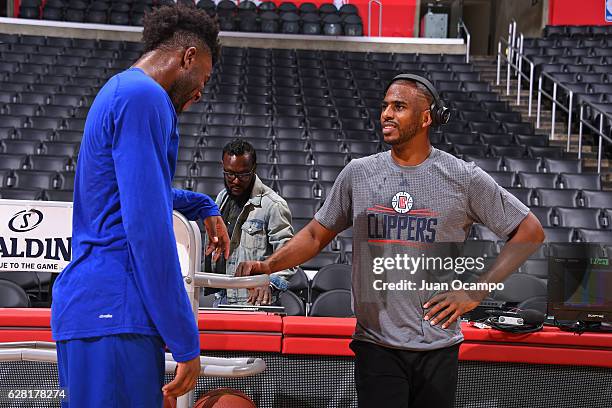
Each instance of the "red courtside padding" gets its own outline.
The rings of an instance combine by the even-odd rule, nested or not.
[[[462,330],[466,341],[475,342],[508,342],[538,345],[573,346],[596,348],[612,348],[612,335],[604,333],[597,333],[591,332],[580,335],[569,332],[564,332],[554,327],[544,327],[541,331],[528,334],[513,334],[491,329],[487,330],[475,328],[468,324],[462,324]]]
[[[42,341],[52,341],[50,326],[50,309],[42,308],[0,308],[0,342]]]
[[[200,331],[200,342],[202,350],[235,351],[252,351],[277,352],[281,351],[282,322],[281,317],[264,313],[251,314],[241,313],[217,313],[199,312],[198,324]],[[26,308],[22,309],[12,308],[0,308],[0,342],[29,341],[52,341],[50,326],[50,309]]]
[[[199,330],[210,331],[217,331],[230,330],[239,331],[276,332],[280,333],[282,329],[282,320],[280,316],[264,313],[236,312],[225,312],[223,313],[204,311],[199,312],[198,324]]]
[[[288,316],[283,318],[283,340],[282,349],[284,354],[336,355],[337,356],[353,356],[353,352],[348,347],[355,328],[356,319],[352,318],[305,317],[297,316]]]
[[[204,312],[198,317],[202,350],[280,352],[288,354],[352,356],[352,351],[348,348],[356,319],[299,317],[281,317],[263,313],[257,314]],[[465,340],[460,349],[460,359],[480,361],[595,366],[612,368],[612,336],[608,334],[592,333],[574,334],[551,327],[545,327],[542,331],[529,334],[514,334],[491,330],[476,329],[468,324],[462,324]],[[0,342],[25,341],[51,341],[49,323],[50,309],[0,309]]]
[[[265,313],[231,312],[220,313],[207,311],[199,312],[198,325],[200,332],[200,346],[202,350],[260,351],[265,352],[280,352],[282,340],[282,320],[280,316]]]
[[[50,328],[50,309],[46,308],[0,308],[0,328],[11,327],[33,327]]]
[[[465,338],[460,350],[460,360],[527,363],[536,364],[585,365],[593,366],[612,367],[612,335],[600,333],[585,333],[581,335],[562,331],[552,327],[545,327],[542,331],[529,334],[512,334],[490,329],[486,330],[476,328],[464,323],[462,327]],[[304,354],[352,356],[352,352],[348,347],[356,319],[285,317],[283,321],[283,354]]]

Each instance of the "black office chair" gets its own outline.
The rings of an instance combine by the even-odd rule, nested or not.
[[[306,316],[304,301],[294,293],[290,291],[286,291],[279,294],[278,303],[285,308],[284,312],[289,316]]]
[[[351,305],[351,293],[349,290],[339,289],[335,289],[322,294],[315,300],[310,309],[309,316],[322,317],[352,317],[354,314]]]
[[[319,35],[321,32],[321,21],[319,15],[314,13],[301,14],[302,26],[302,33],[309,35]]]
[[[17,284],[8,280],[0,279],[0,307],[11,308],[25,308],[30,307],[30,301],[25,291]]]
[[[268,33],[277,33],[279,30],[279,18],[277,14],[273,11],[265,11],[260,15],[261,25],[261,32]]]
[[[282,23],[281,32],[285,34],[298,34],[300,30],[300,23],[299,25],[300,18],[298,14],[293,12],[286,12],[281,15],[281,19]]]
[[[338,36],[343,35],[342,21],[340,17],[336,14],[327,14],[323,19],[323,32],[325,35]]]
[[[361,19],[358,15],[354,14],[348,14],[343,17],[344,29],[344,34],[348,36],[363,36],[363,24]]]

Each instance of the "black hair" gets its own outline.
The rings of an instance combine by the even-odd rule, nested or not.
[[[242,139],[238,138],[233,140],[224,146],[222,154],[222,159],[225,154],[239,156],[246,155],[246,154],[250,155],[253,166],[257,164],[256,156],[256,152],[253,146],[248,142]]]
[[[157,49],[169,50],[200,45],[198,42],[207,47],[211,54],[213,66],[218,59],[220,51],[220,44],[218,38],[219,28],[217,23],[203,10],[179,4],[162,6],[146,14],[144,20],[143,40],[144,44],[144,53]]]
[[[392,82],[395,83],[397,82],[402,83],[413,84],[416,88],[418,93],[427,101],[427,106],[431,106],[434,101],[434,97],[433,96],[426,86],[417,81],[409,79],[400,79]],[[390,83],[387,89],[392,85]]]

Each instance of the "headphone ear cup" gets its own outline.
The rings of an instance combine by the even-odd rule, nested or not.
[[[439,121],[440,124],[447,124],[449,121],[451,117],[451,113],[450,109],[445,106],[441,106],[440,108]]]
[[[443,100],[439,100],[439,105],[441,109],[440,116],[440,124],[445,125],[443,124],[447,124],[450,121],[451,117],[451,110],[448,108]]]
[[[430,114],[432,122],[430,126],[434,127],[438,126],[438,107],[435,102],[431,104],[430,109]]]

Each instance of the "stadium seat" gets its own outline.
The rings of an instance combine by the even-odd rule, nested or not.
[[[536,158],[540,157],[541,158],[552,158],[559,159],[563,158],[563,148],[559,147],[539,146],[528,146],[527,149],[529,157]]]
[[[486,152],[487,150],[486,146],[479,144],[454,144],[453,149],[455,153],[461,155],[480,156],[482,157],[486,156]]]
[[[301,33],[311,35],[320,35],[321,31],[321,21],[319,15],[314,13],[307,13],[301,15],[301,20],[302,26]],[[304,5],[309,3],[303,3]]]
[[[520,268],[520,272],[542,279],[548,279],[548,259],[527,259]]]
[[[311,289],[313,293],[313,299],[321,293],[336,289],[340,289],[351,290],[351,280],[352,268],[345,264],[330,264],[323,267],[317,272],[312,281],[311,285]]]
[[[601,179],[599,174],[578,173],[560,173],[560,184],[565,188],[601,190]]]
[[[284,180],[276,185],[281,196],[288,200],[295,199],[313,199],[322,198],[318,194],[316,190],[316,183],[309,181]]]
[[[306,303],[310,303],[310,283],[308,277],[302,269],[298,267],[295,273],[288,280],[288,290],[296,294],[301,299]]]
[[[525,153],[525,148],[521,146],[514,145],[510,146],[506,146],[490,145],[490,151],[492,156],[497,157],[502,156],[506,158],[520,158],[524,157]]]
[[[515,141],[512,135],[508,134],[495,134],[481,133],[480,136],[481,139],[484,144],[498,146],[506,146],[515,145]],[[525,150],[521,148],[518,154],[523,155]]]
[[[514,187],[515,179],[515,173],[511,172],[495,171],[489,171],[488,174],[494,179],[496,183],[503,187]]]
[[[39,200],[41,196],[42,190],[32,189],[9,188],[7,189],[2,189],[0,194],[3,199],[22,200]]]
[[[592,190],[584,189],[586,190],[582,190],[581,194],[584,206],[590,208],[612,208],[612,192],[608,191]]]
[[[545,227],[544,225],[545,242],[573,242],[575,236],[575,232],[573,228],[565,227]]]
[[[335,14],[329,14],[321,13],[324,14],[322,21],[323,26],[322,30],[324,35],[328,35],[337,36],[343,35],[343,30],[342,21],[339,15]]]
[[[582,164],[581,160],[562,159],[544,158],[543,161],[543,165],[547,172],[554,173],[580,173],[582,170]]]
[[[502,159],[501,157],[493,158],[485,158],[469,155],[463,155],[463,159],[468,162],[473,162],[479,167],[484,170],[488,172],[492,171],[495,172],[499,171],[501,169]]]
[[[310,308],[309,316],[320,317],[352,317],[354,314],[352,310],[351,303],[352,299],[350,290],[336,289],[324,293],[317,297]]]
[[[444,135],[445,140],[449,143],[456,145],[456,144],[465,145],[472,145],[478,143],[478,135],[474,133],[464,133],[446,132]]]
[[[361,17],[355,14],[349,14],[342,17],[343,25],[343,29],[344,35],[349,36],[363,36],[363,23]],[[349,4],[345,4],[344,6],[350,6]]]
[[[34,155],[39,153],[41,148],[41,144],[37,141],[23,140],[0,140],[0,151],[4,153],[15,155],[21,154],[28,155]]]
[[[533,191],[532,189],[528,188],[515,188],[509,187],[505,189],[511,194],[517,198],[524,204],[529,207],[533,205],[532,199]]]
[[[541,135],[525,135],[517,134],[519,135],[514,135],[518,143],[529,147],[532,146],[547,147],[549,143],[547,136]]]
[[[529,299],[547,296],[547,284],[542,280],[529,274],[514,273],[504,281],[504,289],[496,291],[493,296],[495,300],[511,302],[523,302]]]
[[[586,208],[579,208],[555,207],[555,213],[558,219],[558,225],[564,227],[585,228],[590,229],[607,228],[609,225],[609,219],[602,213],[600,209]]]
[[[543,227],[551,227],[555,225],[553,222],[553,211],[552,207],[547,207],[541,206],[539,207],[531,207],[530,210],[538,219]]]
[[[281,29],[280,31],[284,34],[298,34],[300,30],[300,18],[297,13],[288,11],[280,15],[281,25]]]
[[[75,168],[71,158],[67,156],[51,156],[47,155],[43,156],[35,155],[29,155],[23,162],[23,167],[29,170],[44,171],[52,171],[52,172],[68,170]]]
[[[577,230],[580,237],[581,241],[586,242],[595,243],[599,243],[612,244],[612,231],[608,230],[596,229],[589,229],[581,228]],[[610,254],[608,252],[608,257]]]
[[[504,157],[504,163],[506,170],[516,172],[538,172],[540,167],[540,159],[519,159],[508,157]]]
[[[579,196],[579,190],[573,189],[561,189],[539,188],[535,190],[537,201],[538,206],[552,206],[575,207],[579,206],[578,198]]]
[[[298,295],[291,291],[285,291],[280,293],[278,298],[278,302],[280,306],[284,307],[284,313],[288,316],[306,316],[306,309],[303,301]]]
[[[556,188],[558,176],[557,174],[534,173],[532,172],[518,172],[518,180],[521,187],[528,188],[549,188],[553,189]]]
[[[0,279],[0,307],[11,308],[26,308],[30,306],[30,301],[28,296],[24,290],[20,286],[13,282],[4,279]]]
[[[298,218],[313,218],[318,209],[320,204],[318,201],[314,201],[310,199],[290,199],[292,200],[287,200],[292,216]]]

